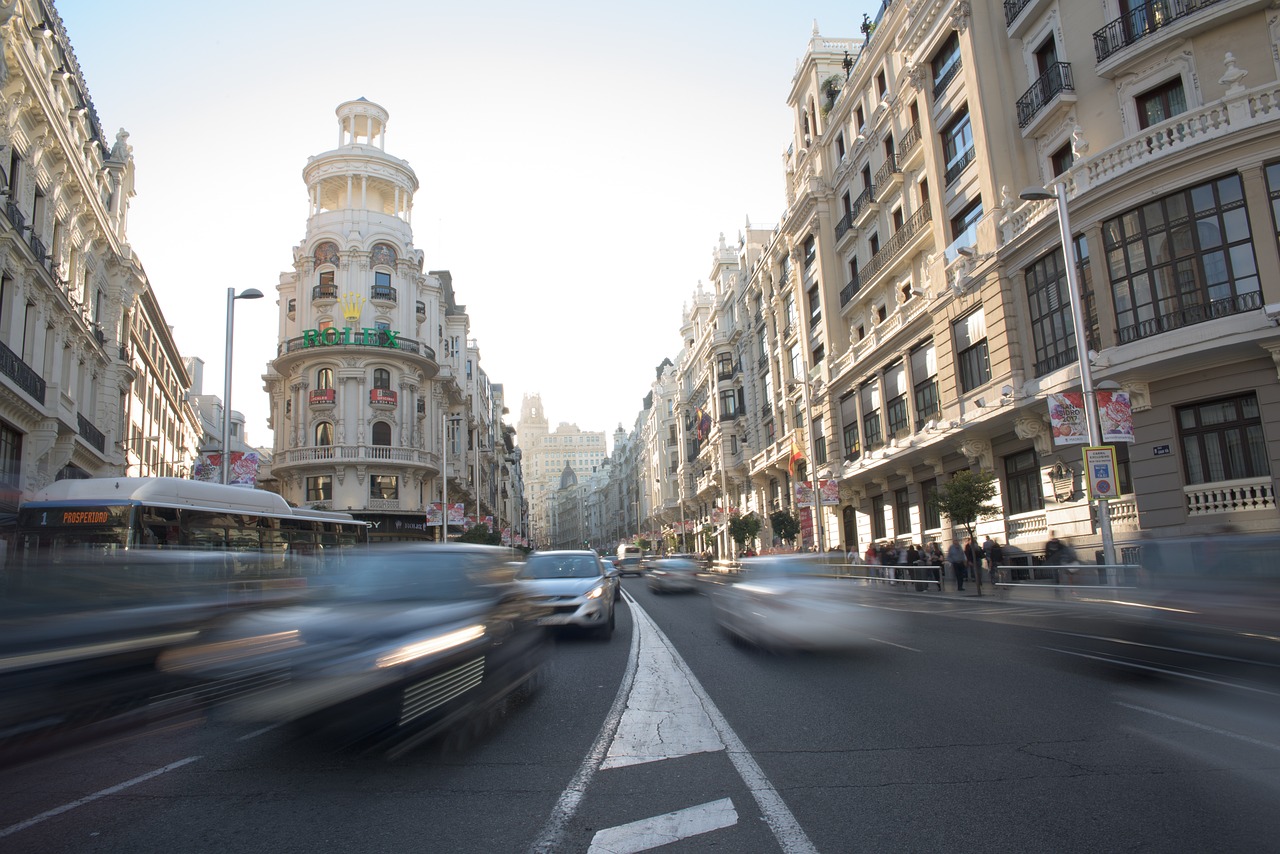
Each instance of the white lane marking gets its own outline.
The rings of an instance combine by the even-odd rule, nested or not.
[[[673,665],[687,678],[689,688],[698,698],[727,749],[730,760],[756,801],[784,854],[817,854],[816,850],[785,803],[740,739],[732,729],[668,639],[637,603],[630,601],[634,622],[669,651]]]
[[[729,797],[716,801],[601,830],[595,834],[588,850],[588,854],[634,854],[677,842],[684,839],[735,825],[739,817]]]
[[[633,620],[629,658],[617,695],[597,737],[568,786],[562,793],[541,832],[529,850],[537,854],[550,854],[563,850],[563,838],[567,825],[572,819],[618,728],[635,676],[638,664],[639,642],[639,622]],[[633,597],[623,589],[623,595],[634,614],[638,608]]]
[[[172,763],[124,782],[54,808],[28,819],[0,830],[0,838],[9,836],[58,815],[143,782],[196,761],[203,757],[193,756]]]
[[[274,723],[266,726],[254,731],[238,737],[237,741],[248,741],[280,727],[282,723]]]
[[[618,728],[610,744],[601,769],[623,767],[699,753],[725,750],[725,745],[690,683],[692,675],[676,666],[670,651],[645,624],[640,625],[636,675]]]
[[[1119,665],[1126,668],[1152,672],[1167,676],[1224,687],[1239,691],[1275,697],[1280,695],[1273,691],[1245,684],[1202,676],[1179,670],[1143,664],[1137,661],[1118,656],[1092,654],[1079,651],[1046,646],[1042,646],[1043,649],[1090,660]]]
[[[922,650],[873,637],[868,636],[869,640],[879,643],[918,653],[922,652]]]
[[[1280,745],[1240,734],[1155,710],[1131,704],[1121,701],[1115,701],[1119,706],[1151,715],[1196,728],[1215,734],[1231,738],[1271,750],[1280,751]]]

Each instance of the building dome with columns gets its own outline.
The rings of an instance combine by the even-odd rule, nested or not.
[[[412,207],[419,180],[407,162],[385,152],[388,110],[362,98],[338,106],[338,147],[309,158],[302,172],[310,202],[304,240],[294,248],[294,268],[279,276],[279,349],[264,378],[275,439],[273,474],[284,497],[296,505],[347,511],[371,522],[374,537],[400,539],[437,536],[425,523],[425,506],[443,497],[442,459],[450,460],[449,502],[475,502],[481,472],[451,465],[469,445],[458,438],[493,428],[469,401],[473,364],[465,308],[455,304],[448,273],[423,273],[424,254],[413,245]],[[446,423],[455,446],[442,454]]]

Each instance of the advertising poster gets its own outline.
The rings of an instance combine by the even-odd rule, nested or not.
[[[838,505],[840,501],[839,496],[839,481],[832,479],[828,480],[820,480],[820,487],[821,503],[824,505]]]
[[[1083,395],[1080,391],[1047,395],[1054,447],[1075,444],[1087,444],[1088,438],[1087,419],[1083,401]]]
[[[811,507],[800,507],[799,517],[800,525],[800,544],[801,548],[807,549],[815,544],[813,518]]]
[[[436,502],[427,504],[425,511],[425,520],[427,526],[440,526],[443,514],[441,503]]]
[[[460,503],[456,503],[449,506],[448,525],[462,526],[466,518],[464,504]]]
[[[1102,441],[1107,443],[1122,442],[1134,443],[1133,418],[1129,394],[1125,392],[1111,391],[1096,392],[1099,411]]]
[[[228,484],[255,487],[260,460],[259,455],[255,452],[231,452]],[[195,465],[192,478],[200,481],[218,483],[221,479],[222,452],[209,452],[202,455]]]
[[[814,492],[811,482],[807,481],[797,481],[794,483],[795,499],[798,504],[804,506],[812,506],[814,502]]]

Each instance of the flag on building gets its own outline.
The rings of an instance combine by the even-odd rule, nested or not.
[[[695,436],[699,442],[703,441],[709,434],[712,425],[712,421],[710,415],[700,407],[695,411]]]
[[[792,446],[792,450],[789,461],[788,470],[790,476],[794,477],[795,464],[803,459],[803,453],[797,444],[793,441]]]

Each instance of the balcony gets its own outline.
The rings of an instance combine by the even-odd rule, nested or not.
[[[388,303],[393,305],[397,303],[397,290],[393,286],[385,285],[374,285],[371,289],[370,297],[372,301],[377,302]]]
[[[861,226],[871,214],[875,213],[877,209],[874,190],[875,186],[873,181],[855,200],[852,207],[852,219],[855,226]]]
[[[1188,516],[1192,517],[1266,510],[1273,514],[1277,508],[1272,480],[1270,476],[1200,484],[1183,487]]]
[[[918,122],[913,124],[899,142],[896,152],[896,156],[900,169],[907,170],[917,160],[916,155],[923,153],[923,146],[921,146],[922,132]]]
[[[1004,0],[1003,4],[1005,13],[1006,27],[1011,26],[1021,12],[1032,0]]]
[[[960,157],[950,164],[945,173],[945,183],[948,188],[956,182],[963,173],[969,164],[973,162],[975,158],[975,149],[971,147],[964,152]]]
[[[336,284],[334,285],[314,285],[312,291],[312,298],[313,302],[329,301],[336,301],[338,297],[338,288]]]
[[[958,74],[962,67],[962,61],[959,55],[956,55],[953,63],[945,70],[941,76],[935,79],[933,90],[933,98],[936,103]]]
[[[860,270],[860,277],[871,281],[880,273],[889,267],[910,243],[925,227],[931,220],[930,206],[926,205],[917,210],[875,255],[864,269]]]
[[[1019,99],[1016,105],[1019,123],[1025,138],[1076,101],[1070,63],[1059,62],[1052,65]]]
[[[853,227],[853,213],[851,209],[845,213],[835,224],[835,236],[838,242],[846,233],[851,231]]]
[[[1142,5],[1113,20],[1093,34],[1096,58],[1099,65],[1119,51],[1206,8],[1216,5],[1225,0],[1150,0]]]
[[[6,201],[5,208],[6,214],[14,229],[20,233],[26,228],[25,217],[20,208],[12,199]]]
[[[15,353],[0,341],[0,372],[15,382],[22,391],[41,404],[45,404],[46,384],[44,379]]]
[[[1174,312],[1159,316],[1116,330],[1119,344],[1126,344],[1162,333],[1224,317],[1231,316],[1262,308],[1261,292],[1251,292],[1197,305],[1191,305]]]
[[[367,510],[386,511],[396,511],[401,509],[401,501],[397,498],[369,498],[367,504]]]
[[[309,391],[308,400],[309,405],[313,407],[333,407],[336,402],[336,389],[316,389]]]
[[[29,237],[29,245],[38,263],[47,268],[49,260],[48,251],[40,238],[33,232]]]
[[[860,288],[860,275],[845,285],[840,292],[840,304],[842,308],[849,303]]]
[[[89,444],[101,453],[105,453],[105,435],[83,415],[77,412],[77,423],[79,435]]]
[[[1038,360],[1034,366],[1034,376],[1038,378],[1070,365],[1078,365],[1075,346],[1070,346],[1054,355]]]
[[[898,165],[896,155],[887,155],[886,160],[874,176],[872,183],[877,201],[883,198],[889,190],[902,182],[901,170]]]
[[[371,406],[378,409],[392,409],[396,407],[398,402],[398,392],[388,389],[375,388],[370,390],[370,394],[369,401]]]

